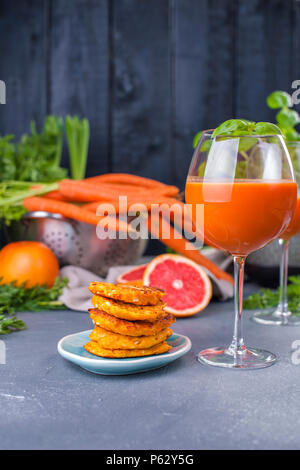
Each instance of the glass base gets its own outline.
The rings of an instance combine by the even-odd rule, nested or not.
[[[213,366],[226,368],[252,370],[253,369],[259,369],[271,366],[278,360],[274,354],[263,350],[251,348],[246,348],[242,351],[235,353],[229,348],[213,348],[211,349],[203,350],[198,355],[198,361],[203,364]]]
[[[271,309],[264,309],[266,310],[261,310],[257,312],[253,315],[252,320],[258,323],[266,325],[281,326],[300,326],[300,317],[294,317],[290,312],[286,315],[282,315],[279,311]]]

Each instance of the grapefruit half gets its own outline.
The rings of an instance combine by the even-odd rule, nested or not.
[[[165,254],[154,258],[146,267],[143,278],[143,282],[145,286],[157,287],[164,290],[166,293],[162,300],[166,303],[165,310],[170,313],[178,317],[185,317],[194,315],[204,309],[210,301],[212,296],[212,284],[206,272],[196,263],[182,256],[169,254]]]
[[[117,279],[117,284],[122,284],[143,285],[143,277],[147,264],[143,264],[135,267],[124,273],[120,275]]]

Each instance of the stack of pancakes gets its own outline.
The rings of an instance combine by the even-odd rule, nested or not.
[[[84,346],[87,351],[97,356],[113,358],[138,357],[164,353],[172,348],[165,340],[172,335],[171,324],[175,321],[175,317],[164,310],[165,305],[162,299],[164,292],[159,289],[148,287],[139,287],[130,285],[117,285],[108,283],[92,282],[88,288],[93,294],[92,303],[95,308],[90,309],[89,312],[95,326],[89,337],[91,341]]]

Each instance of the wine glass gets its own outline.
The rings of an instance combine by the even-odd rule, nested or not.
[[[204,227],[197,226],[198,231],[203,235],[208,243],[232,254],[234,263],[234,279],[235,285],[234,298],[235,316],[233,340],[229,347],[218,347],[201,351],[198,355],[198,360],[202,363],[220,367],[250,369],[262,368],[272,365],[276,360],[276,356],[268,351],[246,347],[243,339],[242,320],[243,286],[245,261],[248,254],[264,246],[279,236],[288,226],[295,211],[297,196],[297,187],[288,150],[282,136],[278,135],[250,135],[218,136],[213,138],[213,131],[203,131],[191,162],[186,184],[185,195],[187,204],[191,211],[193,220],[197,224],[199,210],[204,210]]]
[[[280,246],[280,250],[281,254],[280,259],[280,293],[278,306],[274,309],[264,309],[255,313],[252,319],[256,322],[261,324],[278,326],[283,325],[296,326],[300,326],[300,318],[293,316],[289,309],[287,295],[288,267],[288,255],[290,239],[300,233],[300,196],[299,192],[300,176],[300,142],[296,141],[291,142],[287,142],[287,146],[291,159],[298,188],[298,195],[296,209],[290,223],[285,231],[279,235],[278,241]]]

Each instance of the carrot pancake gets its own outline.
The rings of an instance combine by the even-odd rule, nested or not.
[[[157,334],[152,336],[146,336],[134,337],[130,336],[122,335],[108,331],[98,326],[97,325],[89,336],[90,340],[97,342],[98,345],[106,349],[146,349],[154,346],[164,341],[172,335],[172,330],[168,328],[163,330]]]
[[[153,322],[145,321],[135,321],[133,322],[118,318],[103,311],[93,308],[94,309],[89,309],[89,311],[91,318],[95,324],[107,330],[120,334],[130,336],[151,336],[155,335],[164,329],[170,327],[172,323],[176,322],[176,318],[172,315],[168,313],[166,313],[161,317],[157,320]]]
[[[165,294],[161,289],[143,286],[140,287],[132,285],[116,285],[111,283],[99,282],[92,282],[89,287],[89,289],[94,295],[98,295],[136,305],[140,305],[144,306],[151,305],[156,305],[159,301]]]
[[[167,342],[163,342],[154,346],[150,348],[144,349],[107,349],[103,348],[93,341],[91,341],[83,346],[85,349],[92,354],[103,357],[110,358],[116,358],[139,357],[162,354],[170,350],[171,346]]]
[[[91,300],[94,307],[116,317],[128,320],[140,320],[155,321],[164,316],[165,314],[164,307],[165,305],[160,299],[157,305],[153,306],[140,306],[111,299],[98,295],[94,295]]]
[[[123,286],[125,285],[129,286],[142,287],[143,285],[143,281],[141,280],[134,280],[136,281],[119,282],[117,282],[118,287],[119,286]]]

